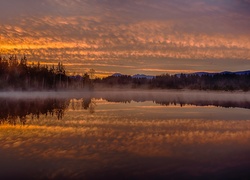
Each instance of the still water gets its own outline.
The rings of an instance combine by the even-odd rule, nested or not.
[[[102,92],[34,92],[26,93],[22,92],[0,93],[0,159],[0,178],[18,178],[22,177],[40,179],[225,179],[248,179],[250,175],[250,93],[203,92],[169,91],[106,91]]]

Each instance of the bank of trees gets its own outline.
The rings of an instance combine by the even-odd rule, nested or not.
[[[66,75],[65,67],[60,61],[55,67],[54,65],[50,67],[46,65],[41,65],[39,62],[35,64],[33,63],[28,63],[26,56],[21,57],[19,60],[16,55],[12,55],[7,58],[0,56],[0,89],[3,90],[44,90],[55,89],[53,90],[60,89],[71,89],[82,88],[90,84],[90,79],[88,74],[86,73],[82,76],[70,76]]]
[[[178,76],[175,75],[173,76],[166,75],[158,76],[152,81],[151,87],[165,88],[180,89],[187,89],[208,90],[221,90],[230,91],[239,90],[248,91],[250,88],[250,74],[243,74],[239,75],[234,73],[219,73],[215,74],[205,74],[201,75],[193,74],[190,75],[182,74]]]
[[[250,74],[220,73],[215,74],[202,74],[204,75],[192,74],[188,75],[188,74],[173,75],[165,74],[157,76],[153,79],[139,78],[134,78],[130,76],[121,76],[117,77],[113,76],[110,76],[101,80],[96,81],[96,84],[109,87],[127,87],[136,88],[159,89],[181,89],[204,90],[223,90],[228,91],[241,90],[246,91],[250,90]]]
[[[109,76],[101,79],[97,78],[93,79],[94,75],[94,70],[92,69],[88,74],[71,76],[66,74],[65,66],[60,62],[55,66],[41,65],[39,62],[35,64],[33,63],[28,63],[27,58],[24,56],[19,59],[14,55],[7,57],[8,58],[0,56],[0,90],[54,90],[65,89],[70,90],[83,89],[85,88],[90,89],[102,87],[112,88],[116,87],[121,88],[133,88],[156,89],[185,89],[208,90],[223,90],[228,91],[241,90],[246,91],[250,90],[250,73],[243,73],[239,74],[233,73],[197,74],[185,74],[175,75],[163,74],[150,79],[144,78],[136,78],[127,75],[117,76]]]

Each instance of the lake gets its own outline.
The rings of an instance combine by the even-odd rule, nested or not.
[[[22,177],[40,179],[226,179],[248,179],[250,175],[249,169],[250,165],[250,93],[246,92],[211,92],[189,91],[132,91],[119,90],[115,91],[71,92],[0,92],[0,99],[0,159],[0,179],[17,178]]]

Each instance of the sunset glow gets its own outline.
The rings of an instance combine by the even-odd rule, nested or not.
[[[143,1],[135,0],[122,1],[70,0],[46,0],[40,1],[16,0],[0,1],[0,32],[0,53],[3,57],[14,53],[19,56],[26,55],[30,61],[52,64],[62,60],[68,72],[80,74],[91,68],[95,69],[98,76],[106,76],[118,72],[125,74],[134,74],[141,73],[155,75],[165,73],[176,74],[174,73],[203,71],[214,72],[227,70],[236,71],[250,69],[250,0],[223,0],[219,1],[193,0],[184,1],[148,0]]]

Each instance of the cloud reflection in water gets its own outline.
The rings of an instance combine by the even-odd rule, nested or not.
[[[1,158],[16,157],[13,161],[8,161],[5,166],[10,166],[14,163],[16,167],[21,167],[24,162],[30,163],[39,162],[34,169],[27,165],[22,168],[32,169],[31,176],[33,175],[50,178],[62,177],[79,178],[83,177],[88,178],[118,177],[122,175],[127,178],[160,177],[171,177],[175,178],[192,177],[204,177],[208,174],[219,175],[224,172],[235,172],[239,169],[245,174],[244,168],[249,167],[250,133],[250,120],[240,117],[243,111],[248,113],[249,109],[229,108],[206,107],[184,106],[187,108],[162,106],[149,101],[125,103],[109,102],[103,99],[91,99],[96,102],[95,112],[92,114],[85,110],[83,105],[84,99],[75,99],[70,101],[69,108],[65,108],[65,114],[61,120],[49,120],[50,116],[40,116],[39,120],[34,123],[28,114],[27,117],[27,125],[23,126],[18,125],[14,126],[4,124],[0,126]],[[215,112],[215,116],[212,114],[204,119],[197,119],[190,111],[203,114],[200,110],[204,112]],[[168,116],[169,111],[180,110],[186,117],[178,115],[174,116]],[[153,107],[162,116],[148,116],[151,112],[149,107]],[[237,114],[239,119],[229,119],[230,112]]]

